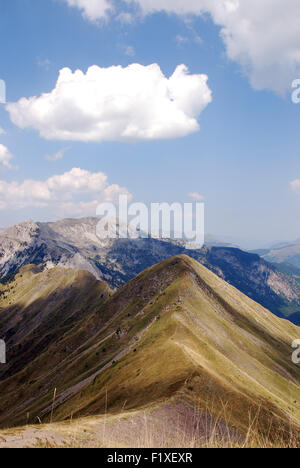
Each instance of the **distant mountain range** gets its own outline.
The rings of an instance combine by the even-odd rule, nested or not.
[[[35,223],[31,221],[25,222],[12,227],[0,233],[0,278],[4,281],[9,280],[22,266],[30,264],[41,265],[45,270],[56,266],[89,271],[98,279],[107,282],[113,290],[119,288],[145,269],[172,256],[185,254],[195,259],[226,281],[254,300],[270,310],[279,316],[286,316],[298,324],[300,307],[300,286],[297,280],[289,274],[281,271],[255,254],[247,253],[235,248],[206,246],[200,250],[186,250],[184,246],[172,241],[164,241],[152,238],[133,240],[124,239],[112,240],[102,240],[97,237],[96,230],[97,218],[86,218],[82,219],[67,219],[53,223]]]
[[[149,420],[148,431],[153,431],[153,444],[159,443],[164,421],[168,421],[168,438],[172,440],[176,428],[185,431],[187,437],[209,436],[211,430],[232,433],[240,440],[249,432],[249,424],[255,424],[255,432],[275,440],[278,436],[289,439],[291,430],[295,438],[300,435],[300,374],[291,359],[291,343],[299,337],[299,328],[287,321],[281,320],[228,284],[191,258],[181,255],[169,259],[143,272],[114,294],[105,283],[97,281],[89,272],[60,268],[48,270],[33,266],[24,266],[12,281],[0,287],[0,336],[6,339],[8,351],[8,364],[0,366],[0,424],[2,428],[17,425],[45,423],[51,421],[68,421],[66,425],[56,426],[63,434],[60,439],[63,445],[68,433],[79,434],[81,438],[91,430],[90,442],[110,437],[110,443],[136,444],[141,434],[141,421]],[[26,428],[0,436],[0,446],[5,446],[10,437],[19,437],[28,446],[23,436]],[[93,419],[105,414],[105,433],[99,427],[96,435]],[[41,441],[43,430],[31,428],[31,443]],[[70,420],[89,416],[90,429],[83,430],[82,423]],[[51,417],[53,390],[57,388]]]
[[[239,248],[239,246],[237,244],[230,242],[222,240],[221,240],[210,234],[206,234],[205,237],[205,244],[206,246],[221,247],[226,247]]]
[[[277,245],[269,249],[264,249],[257,252],[265,259],[270,262],[281,264],[284,263],[300,269],[300,239],[299,239],[292,243],[285,243]]]

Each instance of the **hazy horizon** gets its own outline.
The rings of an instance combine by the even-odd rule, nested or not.
[[[277,245],[299,241],[299,238],[284,239],[280,240],[275,238],[268,241],[266,240],[253,239],[249,238],[240,238],[233,235],[232,236],[224,234],[217,234],[209,232],[205,232],[205,238],[209,243],[214,241],[231,244],[235,247],[247,250],[264,249],[272,248],[277,246]],[[62,218],[64,217],[49,219],[43,219],[45,220],[30,218],[30,217],[11,224],[6,225],[0,225],[0,231],[3,231],[15,225],[30,221],[37,223],[54,223],[65,219],[69,219],[82,220],[86,218],[97,218],[97,216],[79,216],[75,217],[70,217]]]

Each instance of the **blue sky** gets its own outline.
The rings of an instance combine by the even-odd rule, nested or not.
[[[4,131],[0,136],[0,199],[1,227],[30,218],[43,221],[65,216],[93,215],[94,206],[91,201],[124,191],[131,193],[135,201],[154,202],[186,202],[190,192],[199,192],[206,200],[206,231],[222,238],[229,236],[257,246],[279,240],[290,240],[300,237],[300,191],[297,182],[300,177],[300,142],[298,136],[300,105],[293,104],[290,96],[292,79],[298,78],[298,63],[286,74],[287,64],[283,61],[270,65],[271,50],[267,46],[264,59],[244,49],[242,57],[249,56],[246,65],[229,42],[220,36],[220,31],[233,26],[217,11],[193,11],[193,4],[190,0],[190,11],[170,11],[167,0],[165,11],[153,8],[146,10],[152,2],[141,2],[140,8],[115,3],[115,11],[103,18],[96,11],[95,18],[87,17],[84,11],[61,0],[12,0],[2,3],[0,21],[1,57],[0,78],[6,81],[8,106],[0,106],[0,126]],[[18,117],[21,111],[19,100],[53,92],[60,70],[66,67],[86,73],[88,68],[94,65],[104,69],[119,65],[125,68],[134,63],[146,66],[156,63],[167,80],[179,65],[184,64],[192,75],[208,75],[207,87],[212,93],[212,101],[203,103],[205,89],[195,91],[204,108],[193,113],[201,128],[192,131],[190,122],[185,137],[165,131],[164,136],[123,138],[115,130],[112,137],[78,138],[78,122],[82,123],[85,132],[90,121],[83,110],[76,123],[72,138],[62,139],[63,118],[59,115],[50,138],[42,125],[52,126],[47,120],[40,123],[35,109],[27,102],[22,119]],[[188,120],[193,98],[192,92],[182,106]],[[243,44],[235,30],[229,29],[231,41]],[[99,177],[99,195],[92,185],[93,174]],[[75,188],[78,176],[87,180],[80,190]],[[148,99],[141,114],[154,112]],[[47,190],[52,187],[50,195],[40,196],[48,180]],[[127,22],[118,16],[125,11],[131,15]],[[288,56],[288,48],[278,52],[284,58]],[[80,168],[82,173],[72,173],[72,168]],[[300,47],[300,39],[297,35],[295,45]],[[190,86],[184,78],[181,87]],[[168,126],[166,113],[163,125]],[[141,106],[135,95],[135,105]],[[266,70],[261,63],[268,63]]]

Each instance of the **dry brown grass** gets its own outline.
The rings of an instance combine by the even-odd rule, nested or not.
[[[242,434],[230,425],[230,412],[224,403],[223,409],[217,418],[208,409],[204,412],[200,409],[186,415],[183,421],[179,413],[176,418],[162,417],[161,408],[156,412],[150,409],[131,413],[132,412],[112,416],[108,414],[100,417],[94,417],[51,424],[11,429],[0,433],[0,447],[53,448],[94,448],[165,449],[228,448],[300,448],[300,432],[286,427],[276,428],[270,423],[269,431],[262,433],[260,429],[259,411],[255,414],[249,414],[249,426],[246,433]]]

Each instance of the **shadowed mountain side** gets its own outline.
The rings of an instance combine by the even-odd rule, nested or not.
[[[294,277],[279,271],[276,267],[268,263],[256,255],[233,248],[205,248],[196,252],[191,252],[190,256],[195,259],[230,284],[252,299],[282,318],[298,310],[300,306],[300,286]]]
[[[299,337],[299,328],[273,315],[189,257],[179,255],[147,270],[126,285],[103,304],[96,305],[90,316],[74,324],[74,328],[62,333],[60,339],[26,365],[22,370],[13,375],[14,359],[10,366],[10,377],[0,383],[0,423],[3,427],[26,423],[26,414],[30,413],[29,422],[36,422],[38,416],[44,422],[49,421],[53,391],[57,387],[54,416],[55,421],[107,413],[112,414],[168,404],[168,414],[172,414],[172,405],[193,408],[204,412],[209,408],[211,415],[217,418],[226,411],[230,425],[244,434],[249,426],[249,416],[255,417],[261,432],[269,433],[271,427],[277,431],[287,431],[291,427],[298,431],[300,424],[300,369],[291,362],[291,342]],[[51,355],[51,365],[47,364]]]
[[[77,345],[76,340],[64,343],[60,341],[62,337],[70,335],[74,338],[74,329],[80,328],[80,324],[89,320],[95,308],[100,306],[112,293],[107,285],[96,280],[94,276],[84,271],[67,270],[58,268],[43,272],[41,268],[34,266],[27,266],[22,268],[20,272],[12,282],[0,287],[0,337],[4,337],[7,345],[7,365],[0,366],[0,378],[3,379],[22,370],[45,352],[50,355],[47,365],[56,365],[58,356],[67,354]],[[78,336],[78,342],[81,343],[84,336]],[[49,353],[52,345],[53,351]]]

